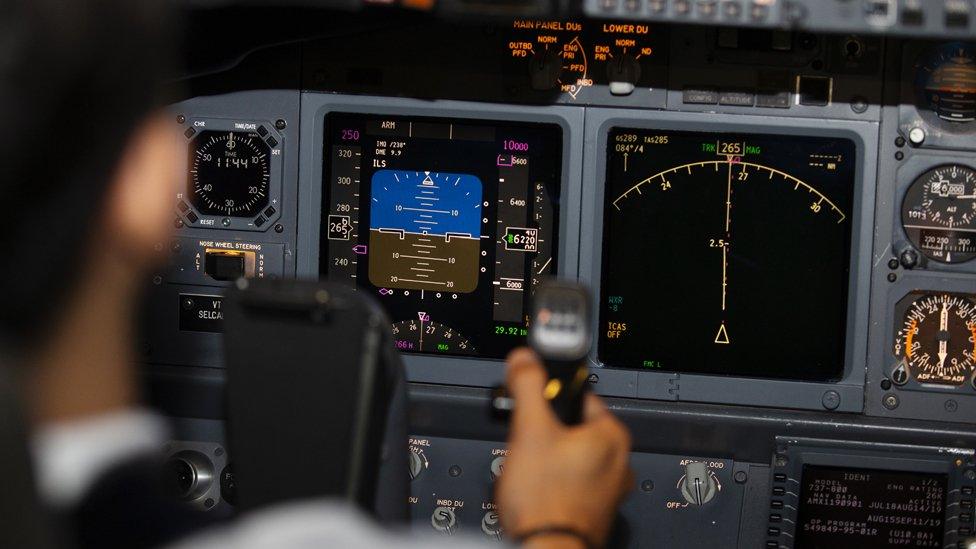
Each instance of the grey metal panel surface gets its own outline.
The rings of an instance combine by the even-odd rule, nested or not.
[[[973,424],[976,413],[976,391],[968,384],[959,389],[913,386],[912,382],[903,387],[890,385],[890,375],[897,362],[893,350],[896,327],[902,321],[895,318],[895,304],[912,291],[976,293],[976,260],[953,265],[932,261],[924,262],[910,269],[897,263],[902,251],[913,249],[901,224],[901,208],[906,191],[916,177],[932,167],[950,163],[959,163],[976,168],[976,159],[972,135],[928,140],[917,148],[905,143],[909,126],[921,125],[930,136],[941,134],[939,128],[930,126],[933,120],[918,116],[911,117],[912,124],[906,125],[906,113],[917,113],[912,85],[902,84],[910,78],[911,62],[919,52],[918,44],[907,43],[889,51],[887,65],[902,69],[890,71],[880,135],[875,254],[869,338],[869,366],[865,391],[865,411],[867,415],[897,418],[912,418]]]
[[[340,112],[457,118],[557,124],[563,131],[562,186],[559,235],[558,277],[575,278],[578,264],[579,237],[578,228],[581,192],[583,109],[557,106],[543,107],[500,105],[451,101],[427,101],[407,99],[349,96],[315,93],[302,93],[302,140],[299,200],[300,205],[298,239],[298,277],[314,278],[319,277],[319,258],[325,117],[329,112]],[[499,384],[504,376],[503,361],[495,360],[438,357],[419,355],[403,355],[409,381],[487,387]]]
[[[295,272],[295,244],[297,233],[298,206],[297,197],[299,162],[298,148],[299,110],[299,92],[295,90],[258,90],[192,98],[170,106],[169,111],[182,130],[190,129],[195,121],[220,120],[223,128],[234,121],[262,123],[271,127],[280,119],[286,126],[275,131],[281,138],[281,177],[280,204],[277,223],[269,222],[258,231],[253,228],[243,231],[228,229],[179,226],[175,232],[173,241],[159,244],[160,253],[172,253],[174,259],[178,255],[176,243],[181,241],[208,240],[259,242],[281,247],[283,258],[283,277],[293,277]],[[177,319],[176,299],[179,293],[195,293],[221,295],[228,284],[203,277],[192,286],[187,284],[187,276],[175,269],[169,272],[160,272],[149,292],[144,334],[146,340],[140,345],[146,361],[151,363],[216,367],[222,367],[221,339],[218,334],[181,331]],[[282,229],[279,233],[275,227],[279,223]]]
[[[874,123],[831,120],[799,120],[784,118],[686,113],[664,113],[590,108],[587,112],[586,144],[584,181],[590,183],[584,187],[581,234],[593,235],[591,240],[582,244],[580,256],[580,279],[592,288],[596,297],[600,293],[605,175],[608,132],[613,127],[749,132],[791,135],[832,136],[849,138],[855,142],[858,154],[854,201],[847,329],[847,343],[843,376],[837,383],[815,383],[746,378],[622,370],[602,367],[594,351],[590,364],[603,383],[620,375],[631,380],[636,375],[637,398],[675,400],[816,410],[823,410],[830,400],[839,401],[834,409],[843,412],[861,412],[863,403],[863,389],[867,344],[863,336],[867,331],[874,220],[878,125]]]

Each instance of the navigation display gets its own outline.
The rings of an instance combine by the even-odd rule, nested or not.
[[[562,157],[562,132],[556,125],[337,113],[327,115],[321,234],[320,275],[372,293],[391,315],[396,346],[403,352],[500,358],[526,340],[528,298],[544,276],[555,273]]]
[[[894,547],[942,548],[945,529],[945,505],[947,494],[947,477],[943,474],[928,474],[804,465],[802,475],[795,547],[799,549],[823,548],[834,549],[856,549]]]
[[[851,139],[755,134],[709,133],[617,128],[609,133],[600,311],[599,359],[609,367],[823,381],[839,379],[843,371],[856,151]]]

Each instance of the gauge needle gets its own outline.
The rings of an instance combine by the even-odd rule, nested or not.
[[[938,356],[940,361],[939,364],[940,369],[944,367],[944,363],[947,357],[947,340],[943,334],[948,331],[948,317],[949,313],[947,303],[944,303],[940,314],[940,336]]]

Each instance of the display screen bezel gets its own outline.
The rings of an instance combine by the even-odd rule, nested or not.
[[[614,127],[715,132],[733,132],[784,135],[802,135],[849,138],[855,143],[858,157],[855,179],[851,240],[851,255],[843,373],[836,382],[797,381],[737,376],[722,376],[613,368],[602,364],[594,351],[589,359],[599,378],[598,390],[604,394],[613,394],[645,399],[674,400],[796,409],[861,412],[864,404],[865,357],[867,352],[868,315],[870,302],[874,207],[877,182],[874,175],[877,164],[877,126],[870,123],[840,120],[774,118],[751,115],[732,115],[682,112],[638,112],[621,109],[597,109],[587,112],[587,135],[594,136],[586,148],[584,180],[593,182],[584,188],[581,224],[581,235],[602,234],[607,163],[606,150],[609,133]],[[602,277],[602,240],[596,239],[591,243],[585,243],[580,250],[580,280],[598,296]],[[594,335],[601,328],[594,319]],[[599,307],[598,297],[594,297],[593,306]]]
[[[961,499],[972,499],[971,495],[962,495],[962,488],[974,489],[974,481],[966,478],[966,471],[976,465],[973,449],[896,444],[871,441],[860,442],[779,436],[776,440],[776,448],[770,470],[769,527],[781,531],[775,536],[770,535],[770,541],[795,537],[800,505],[800,486],[805,466],[814,466],[858,470],[874,470],[891,473],[908,472],[922,474],[943,475],[947,476],[944,544],[954,546],[957,537],[955,525],[959,525]]]
[[[561,278],[575,278],[579,264],[579,234],[574,223],[580,218],[581,183],[584,117],[581,109],[564,106],[503,105],[446,100],[428,101],[419,99],[307,93],[302,95],[302,117],[309,122],[301,126],[301,142],[315,145],[302,147],[298,205],[299,219],[297,230],[297,275],[304,278],[317,278],[319,267],[321,200],[323,169],[323,146],[325,135],[325,116],[331,112],[458,118],[512,122],[536,122],[556,124],[562,129],[563,139],[561,179],[562,213],[559,222],[559,251],[560,263],[556,275]],[[413,382],[472,387],[492,387],[504,382],[505,369],[504,360],[404,354],[402,358],[408,380]]]
[[[836,348],[833,357],[819,356],[819,363],[810,363],[817,369],[797,368],[790,364],[773,361],[754,360],[753,357],[762,357],[758,351],[745,353],[746,363],[741,364],[737,361],[724,362],[705,358],[710,350],[716,355],[733,350],[732,346],[739,344],[738,339],[750,337],[751,333],[730,340],[726,327],[726,320],[731,328],[737,325],[741,329],[761,330],[759,319],[750,317],[739,317],[741,310],[736,310],[734,303],[737,299],[743,304],[753,302],[735,294],[736,267],[734,251],[742,246],[736,246],[736,231],[742,232],[736,225],[742,224],[747,231],[751,228],[758,234],[763,233],[758,228],[762,223],[753,221],[749,211],[738,210],[730,203],[732,226],[730,230],[733,255],[727,263],[729,267],[728,282],[729,294],[727,298],[732,305],[725,312],[726,295],[722,296],[723,312],[718,314],[722,321],[717,338],[724,336],[729,348],[715,344],[717,348],[705,350],[688,342],[677,343],[679,335],[664,338],[668,342],[646,352],[648,357],[665,357],[673,358],[655,366],[658,371],[675,373],[777,379],[792,381],[832,382],[840,379],[844,369],[844,348],[846,336],[846,322],[849,294],[849,284],[851,253],[852,211],[854,200],[858,153],[856,143],[848,137],[834,136],[813,136],[800,133],[792,135],[737,131],[703,131],[667,128],[642,128],[615,126],[608,129],[606,156],[607,171],[605,176],[602,237],[604,244],[600,260],[602,266],[600,284],[600,329],[596,356],[599,362],[607,367],[625,369],[646,370],[636,363],[628,363],[619,356],[632,352],[635,344],[643,348],[650,346],[647,342],[654,339],[646,332],[654,326],[648,323],[644,324],[645,332],[634,332],[633,307],[629,316],[611,312],[607,302],[606,287],[612,285],[617,289],[628,286],[627,282],[613,278],[623,276],[622,272],[627,266],[622,264],[620,270],[611,270],[611,263],[631,256],[631,250],[625,252],[613,246],[622,246],[633,240],[623,241],[630,236],[613,234],[609,220],[615,215],[626,215],[630,208],[639,207],[641,204],[618,204],[614,199],[622,190],[645,174],[625,180],[611,181],[618,174],[609,160],[615,158],[619,164],[622,153],[616,150],[622,146],[614,137],[636,135],[639,143],[641,136],[652,136],[655,142],[641,146],[651,151],[629,154],[631,170],[643,161],[653,165],[651,172],[662,169],[662,173],[671,173],[667,170],[674,165],[687,163],[689,174],[698,161],[714,159],[724,162],[724,157],[716,151],[707,153],[689,150],[689,145],[708,142],[735,146],[744,149],[739,156],[743,162],[751,162],[754,169],[751,174],[755,175],[755,169],[770,171],[770,180],[778,170],[790,177],[799,174],[801,179],[794,179],[797,185],[812,185],[810,192],[825,190],[820,202],[834,200],[844,211],[838,214],[845,217],[841,231],[842,244],[833,260],[843,267],[841,272],[816,273],[816,265],[800,264],[798,272],[805,268],[808,275],[814,279],[808,282],[817,283],[821,280],[830,280],[838,286],[831,289],[837,292],[829,297],[833,304],[835,312],[815,323],[824,327],[815,336],[826,343],[816,344],[813,336],[806,338],[798,334],[801,341],[794,344],[798,346],[805,341],[820,348],[831,346]],[[775,156],[767,156],[770,147],[791,153],[807,154],[811,151],[822,152],[827,149],[806,149],[802,147],[821,147],[830,146],[831,155],[835,152],[846,158],[831,182],[832,189],[823,188],[815,182],[808,184],[819,169],[796,164],[808,158],[791,158],[788,165]],[[623,195],[628,197],[625,202],[642,201],[651,201],[659,197],[663,199],[676,192],[685,192],[690,181],[683,179],[678,185],[677,190],[659,191],[656,180],[641,192],[628,191]],[[650,271],[641,278],[641,282],[646,283],[651,292],[671,292],[661,296],[662,301],[670,298],[680,282],[675,280],[669,285],[667,276],[663,279],[655,278],[655,273]],[[671,274],[683,277],[689,272],[707,269],[700,263],[686,260],[680,252],[665,254],[667,263],[677,263],[681,272]],[[605,323],[612,320],[619,322],[626,320],[626,328],[616,334],[621,342],[618,346],[608,337],[603,337],[611,328]],[[697,223],[690,211],[683,210],[673,214],[678,217],[687,216],[674,225],[668,225],[667,229],[685,230],[678,226],[685,223],[690,224]],[[752,255],[752,262],[747,258],[739,262],[756,263],[766,256],[767,264],[775,263],[777,258],[768,256],[763,248],[759,255]],[[730,183],[728,200],[735,201],[735,187],[744,184],[747,191],[759,183],[748,184],[748,180],[744,183]],[[797,287],[794,295],[783,298],[785,303],[799,303],[804,301],[803,291]],[[657,317],[668,318],[668,310],[654,310],[648,306],[638,308]],[[746,145],[762,149],[764,155],[757,158],[744,152]],[[660,232],[656,234],[642,234],[639,240],[668,238],[667,234]],[[676,353],[667,347],[682,345],[686,348],[679,356],[685,360],[678,361],[673,357]],[[660,181],[680,179],[684,172],[685,165],[680,165],[681,172],[667,177],[661,177]],[[639,258],[646,258],[645,250],[634,248],[632,253]],[[694,288],[706,289],[712,280],[706,278]],[[674,159],[667,153],[679,151],[689,156]],[[709,311],[699,310],[689,318],[709,316]],[[644,299],[645,295],[629,295],[624,297],[631,303],[636,299]],[[644,226],[647,214],[639,215],[640,228]],[[770,304],[772,312],[787,311]],[[690,356],[701,355],[702,359],[685,359]],[[736,221],[745,217],[751,217],[746,223]],[[834,251],[832,245],[820,253]],[[768,308],[753,311],[770,313]],[[772,331],[784,323],[771,325]],[[691,249],[685,248],[688,252],[696,252],[697,248]],[[796,207],[798,203],[790,202],[791,207]],[[632,281],[637,273],[630,273]],[[824,215],[830,216],[833,212],[827,211]],[[628,303],[623,303],[622,307],[626,310]],[[801,249],[797,244],[796,251],[800,253]],[[793,229],[803,229],[801,224]],[[671,211],[665,211],[666,215],[672,215]],[[619,222],[627,224],[627,218]],[[725,270],[717,274],[725,276]],[[767,179],[761,176],[760,183]],[[695,336],[705,336],[696,332]],[[704,204],[695,204],[704,208]],[[647,268],[653,270],[653,264]],[[743,169],[743,174],[750,175]],[[631,225],[636,220],[630,219]],[[814,254],[822,258],[822,254]],[[632,217],[638,214],[630,213]],[[806,315],[800,321],[806,320]],[[824,226],[832,229],[831,225]]]

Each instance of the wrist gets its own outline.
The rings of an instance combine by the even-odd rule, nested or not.
[[[568,526],[550,525],[516,533],[512,538],[524,548],[529,549],[595,549],[599,546],[593,543],[585,533],[574,527]]]
[[[531,536],[524,540],[521,546],[524,549],[589,549],[587,544],[578,536],[567,532],[548,532]]]

